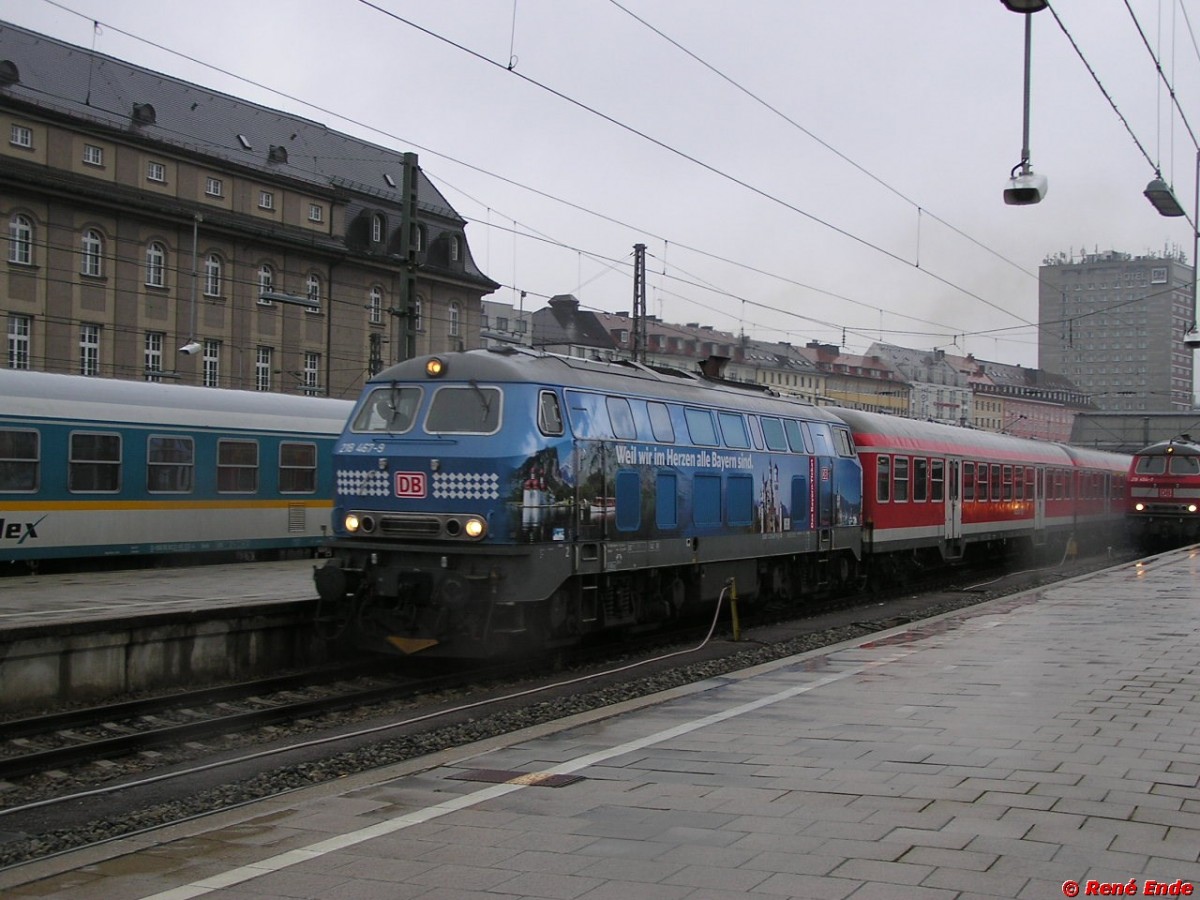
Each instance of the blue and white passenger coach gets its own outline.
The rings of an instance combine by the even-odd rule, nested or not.
[[[334,557],[315,574],[319,593],[369,644],[428,655],[491,655],[572,643],[591,633],[658,622],[716,600],[727,585],[744,597],[765,594],[800,596],[803,590],[856,578],[860,552],[861,472],[849,429],[832,415],[806,404],[782,400],[754,388],[628,362],[598,362],[509,348],[418,358],[394,366],[371,379],[334,450]]]

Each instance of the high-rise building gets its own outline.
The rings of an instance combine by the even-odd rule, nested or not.
[[[1061,253],[1047,258],[1039,270],[1039,367],[1067,377],[1101,410],[1170,411],[1193,407],[1193,351],[1184,345],[1183,336],[1194,321],[1193,270],[1179,251],[1136,256],[1116,251],[1078,255]]]

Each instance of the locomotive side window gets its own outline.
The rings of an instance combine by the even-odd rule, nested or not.
[[[538,425],[541,432],[549,436],[563,435],[564,427],[558,397],[553,391],[544,390],[539,393]]]
[[[891,495],[891,458],[881,454],[876,457],[877,493],[877,500],[880,502],[889,502]]]
[[[393,386],[378,388],[371,393],[360,409],[351,427],[355,432],[385,432],[395,434],[405,433],[413,427],[416,413],[422,399],[422,390],[418,387],[406,387]]]
[[[669,411],[665,404],[658,402],[650,401],[646,405],[655,441],[665,443],[675,443],[675,434]]]
[[[812,438],[815,454],[823,456],[831,456],[835,454],[834,445],[830,428],[827,423],[806,423],[808,431]]]
[[[613,437],[608,415],[603,403],[603,398],[599,395],[574,391],[567,391],[566,396],[568,411],[575,436],[582,438],[601,439]]]
[[[1135,469],[1136,474],[1151,475],[1158,475],[1165,474],[1166,468],[1166,456],[1144,456],[1137,459]]]
[[[121,486],[121,436],[116,434],[73,432],[70,437],[68,487],[71,492],[118,492]]]
[[[635,440],[637,436],[637,431],[631,408],[627,399],[620,397],[606,397],[606,405],[614,437],[624,440]]]
[[[1176,455],[1171,457],[1169,465],[1169,473],[1175,475],[1191,475],[1200,474],[1200,457],[1192,456],[1180,456]]]
[[[5,430],[0,430],[0,491],[25,492],[37,491],[39,484],[39,469],[40,433],[33,430]]]
[[[931,466],[930,473],[930,482],[931,490],[930,495],[932,502],[938,503],[944,501],[945,460],[941,459],[934,459],[930,461]]]
[[[281,493],[315,493],[317,484],[317,446],[311,443],[281,442],[280,447],[279,472],[279,489]]]
[[[636,531],[641,525],[641,486],[640,475],[637,470],[624,470],[617,473],[615,481],[616,519],[616,528],[620,531]]]
[[[190,493],[194,487],[194,442],[191,437],[150,435],[148,439],[147,454],[147,491],[153,493]]]
[[[685,408],[685,420],[688,428],[692,443],[701,446],[717,446],[718,442],[716,432],[711,413],[707,410],[692,408]]]
[[[462,387],[448,386],[439,388],[434,395],[425,419],[425,432],[432,434],[494,434],[499,430],[501,418],[501,394],[498,388],[472,385]]]
[[[750,430],[750,436],[755,449],[762,451],[764,448],[764,444],[758,418],[759,417],[751,415],[747,417]]]
[[[963,462],[962,471],[962,497],[964,501],[974,501],[976,497],[975,483],[976,467],[974,462]]]
[[[217,466],[217,489],[219,493],[255,493],[258,489],[258,469],[259,449],[257,441],[247,440],[221,439],[218,443]]]
[[[832,431],[836,446],[838,455],[844,457],[852,457],[856,456],[856,450],[850,433],[847,429],[839,428],[834,428]]]
[[[912,485],[913,501],[918,502],[926,502],[928,495],[929,460],[922,458],[913,458]]]
[[[907,502],[909,498],[909,458],[899,456],[894,458],[894,474],[893,481],[894,489],[893,494],[895,502]]]
[[[696,525],[721,525],[721,477],[717,475],[695,475],[693,483],[693,520]]]
[[[811,446],[801,428],[800,423],[790,419],[784,419],[783,424],[787,439],[792,451],[800,454],[811,453]]]
[[[783,424],[779,419],[765,416],[760,418],[763,435],[767,449],[780,452],[786,452],[789,447],[784,432]]]
[[[745,422],[741,414],[719,412],[718,418],[724,443],[727,447],[738,449],[748,449],[750,444]]]

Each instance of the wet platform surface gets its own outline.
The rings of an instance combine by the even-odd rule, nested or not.
[[[602,900],[713,900],[786,897],[867,900],[968,900],[985,897],[1046,898],[1113,894],[1112,885],[1135,882],[1139,896],[1151,885],[1200,887],[1200,554],[1191,548],[840,645],[560,723],[1,873],[4,896],[251,900],[294,898],[465,900],[536,898]]]
[[[65,575],[9,576],[0,579],[0,631],[23,627],[110,620],[143,615],[262,604],[291,603],[316,598],[311,558],[278,562],[255,562],[173,568],[88,572]]]

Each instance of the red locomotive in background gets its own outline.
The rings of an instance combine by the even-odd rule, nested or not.
[[[1158,550],[1200,541],[1200,446],[1187,434],[1150,445],[1134,454],[1129,473],[1126,519],[1131,539],[1145,550]]]

